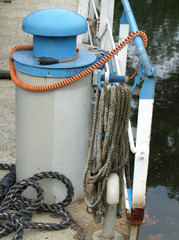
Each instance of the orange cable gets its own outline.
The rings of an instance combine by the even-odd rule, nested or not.
[[[76,52],[76,53],[75,57],[63,60],[59,60],[59,62],[64,62],[71,61],[77,58],[78,57],[79,49],[77,47]]]
[[[135,77],[135,76],[137,73],[140,62],[141,61],[138,61],[137,66],[134,73],[132,73],[134,74],[127,79],[130,80],[134,77]]]
[[[26,90],[31,91],[40,92],[45,91],[49,91],[63,87],[73,83],[74,82],[85,76],[90,74],[90,73],[104,64],[115,55],[122,49],[134,38],[138,36],[142,37],[143,42],[145,47],[147,46],[147,37],[145,33],[141,31],[137,31],[132,33],[114,49],[100,60],[96,63],[74,76],[68,78],[60,82],[45,86],[46,85],[39,86],[31,85],[24,83],[17,78],[16,73],[14,67],[14,60],[12,59],[14,52],[18,51],[19,50],[32,50],[34,46],[30,45],[19,45],[13,48],[10,54],[10,62],[9,64],[10,68],[10,72],[11,78],[16,85]]]

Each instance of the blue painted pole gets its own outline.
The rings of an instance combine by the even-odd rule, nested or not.
[[[132,202],[132,192],[131,188],[127,188],[128,197],[129,201],[129,208],[131,214]]]
[[[109,82],[123,82],[124,84],[125,80],[125,76],[121,76],[112,74],[109,74]],[[105,75],[103,74],[101,74],[101,81],[105,81]]]
[[[156,69],[157,68],[153,67],[152,63],[147,54],[141,37],[139,36],[134,39],[134,40],[138,55],[141,62],[143,66],[145,74],[149,77],[154,77],[156,74]],[[139,30],[134,16],[130,5],[128,0],[121,0],[122,4],[123,4],[124,10],[128,23],[130,27],[130,32],[135,32]]]

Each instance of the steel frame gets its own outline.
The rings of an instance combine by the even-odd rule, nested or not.
[[[137,53],[144,71],[144,75],[145,77],[143,85],[140,92],[139,101],[139,105],[137,125],[136,148],[134,170],[133,184],[132,191],[132,203],[130,208],[131,210],[131,214],[128,210],[128,217],[131,221],[132,225],[130,235],[130,240],[134,240],[138,239],[140,227],[142,223],[144,215],[145,201],[146,188],[148,169],[149,157],[150,141],[152,120],[153,110],[154,97],[155,87],[155,81],[156,69],[153,65],[147,54],[143,43],[141,37],[136,37],[134,40],[137,51]],[[124,8],[124,13],[126,18],[126,22],[128,23],[130,28],[130,32],[135,32],[139,30],[134,16],[130,5],[128,0],[121,0]]]
[[[136,146],[135,146],[133,138],[131,125],[129,121],[129,139],[131,151],[135,154],[134,174],[133,181],[133,185],[132,190],[125,187],[125,196],[126,210],[127,216],[131,221],[132,225],[130,235],[130,240],[137,240],[139,235],[139,230],[143,220],[144,214],[145,202],[146,186],[148,170],[149,156],[150,140],[152,120],[155,86],[155,82],[156,70],[147,54],[141,37],[137,36],[134,40],[137,51],[138,56],[141,62],[140,69],[145,77],[143,85],[140,92],[139,101],[139,107],[138,114],[137,127]],[[128,36],[129,32],[135,32],[139,30],[134,16],[129,2],[128,0],[121,0],[124,8],[120,23],[120,29],[119,34],[120,42]],[[124,77],[126,72],[127,52],[127,47],[120,52],[115,60],[117,66],[118,74]],[[112,27],[108,19],[108,17],[105,12],[103,18],[104,21],[101,20],[101,26],[100,33],[107,26],[109,33],[107,38],[106,33],[104,36],[111,41],[107,41],[109,49],[114,44],[112,34]],[[96,13],[94,2],[93,0],[92,2],[94,13]],[[141,81],[138,76],[137,82],[133,83],[136,84]],[[102,43],[106,42],[106,39],[102,39]],[[105,6],[109,5],[106,1]],[[126,181],[124,175],[124,184]],[[86,2],[86,9],[87,7],[87,1]],[[84,11],[87,13],[87,10]]]

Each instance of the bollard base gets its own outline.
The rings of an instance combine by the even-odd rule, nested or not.
[[[91,239],[96,240],[124,240],[123,235],[116,231],[114,231],[114,237],[109,239],[110,238],[106,239],[102,238],[102,230],[99,230],[93,233],[93,238]]]

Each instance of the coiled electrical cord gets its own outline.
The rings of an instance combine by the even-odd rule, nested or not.
[[[36,174],[30,178],[21,181],[13,185],[9,190],[4,199],[1,203],[0,208],[0,220],[4,220],[0,222],[0,237],[6,236],[11,233],[15,231],[15,235],[14,240],[22,240],[23,234],[25,228],[37,229],[50,230],[58,230],[67,228],[72,222],[72,218],[70,213],[64,208],[71,202],[74,195],[74,189],[72,184],[70,180],[65,176],[57,172],[53,172],[43,172]],[[67,189],[67,196],[63,201],[56,204],[48,204],[44,203],[44,192],[42,187],[37,181],[45,178],[57,179],[64,183]],[[65,219],[61,222],[53,223],[31,222],[32,215],[35,210],[40,210],[58,213]],[[33,187],[37,193],[37,199],[35,200],[25,198],[20,196],[23,191],[29,186]],[[0,169],[12,169],[12,166],[7,164],[0,164]],[[16,210],[16,212],[10,213],[5,212],[8,209]]]
[[[11,79],[13,80],[16,85],[26,90],[31,91],[40,92],[45,91],[49,91],[54,90],[73,83],[74,82],[85,76],[90,74],[90,73],[104,64],[109,60],[121,50],[134,38],[138,36],[142,37],[143,42],[145,47],[147,46],[147,38],[146,34],[142,31],[138,31],[131,33],[127,38],[108,54],[96,63],[76,75],[59,82],[49,85],[37,86],[24,83],[17,78],[16,73],[14,68],[14,64],[13,55],[16,51],[21,50],[32,50],[34,46],[30,45],[19,45],[15,47],[11,50],[10,57],[10,63],[9,63]]]

